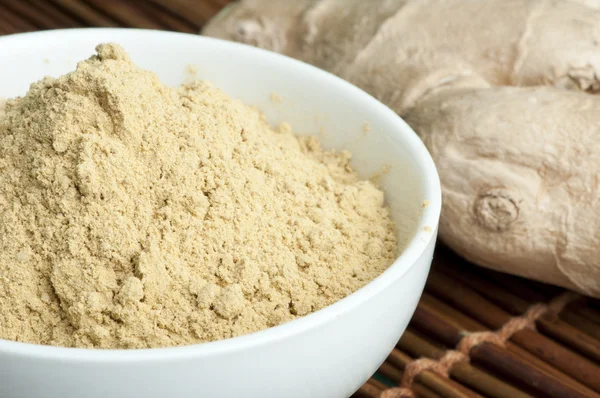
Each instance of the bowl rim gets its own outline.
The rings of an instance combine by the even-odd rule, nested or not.
[[[116,40],[120,37],[136,36],[169,38],[176,40],[196,40],[199,46],[214,46],[267,59],[273,64],[281,65],[309,75],[310,79],[320,81],[356,97],[367,106],[374,108],[381,118],[385,118],[397,126],[403,143],[414,155],[416,164],[424,178],[423,191],[428,201],[419,218],[417,230],[397,259],[380,275],[360,289],[339,301],[312,313],[280,325],[245,335],[211,342],[164,348],[120,349],[98,349],[59,347],[12,341],[0,339],[0,355],[6,355],[76,362],[130,362],[208,357],[268,344],[298,335],[329,322],[353,309],[377,294],[399,279],[411,269],[436,237],[442,202],[441,187],[438,173],[432,157],[421,140],[407,123],[392,110],[369,94],[348,82],[328,72],[287,56],[239,43],[194,34],[146,29],[120,28],[73,28],[14,34],[0,37],[0,48],[18,43],[20,47],[41,39],[51,42],[55,40],[84,40],[102,34],[102,40]]]

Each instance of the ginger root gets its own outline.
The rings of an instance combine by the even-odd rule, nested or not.
[[[422,138],[435,158],[444,188],[444,215],[440,221],[443,241],[456,251],[473,262],[495,269],[566,287],[595,295],[600,294],[600,232],[600,215],[597,211],[600,205],[600,153],[596,146],[600,139],[598,120],[600,113],[600,97],[574,91],[567,91],[546,87],[523,88],[503,87],[477,90],[464,89],[450,90],[422,102],[405,116],[406,122],[418,127]]]
[[[480,265],[577,290],[585,294],[600,297],[600,217],[595,211],[600,201],[600,155],[594,148],[600,137],[600,98],[590,94],[600,93],[600,0],[296,0],[292,2],[274,2],[270,0],[242,0],[215,17],[201,32],[206,35],[242,42],[286,54],[334,73],[369,92],[404,117],[426,143],[439,168],[443,187],[444,202],[439,237],[455,251]]]

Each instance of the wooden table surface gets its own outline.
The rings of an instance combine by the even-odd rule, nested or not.
[[[425,371],[415,378],[413,391],[417,396],[428,398],[451,397],[463,398],[484,397],[508,398],[545,397],[600,397],[600,301],[579,297],[558,314],[550,313],[538,320],[533,327],[516,332],[505,345],[489,343],[478,344],[470,352],[470,361],[453,366],[448,378],[431,370]],[[424,294],[406,333],[375,376],[357,392],[356,396],[376,398],[384,389],[400,384],[407,366],[413,367],[418,358],[440,358],[449,350],[454,349],[464,336],[476,331],[497,330],[513,317],[523,315],[533,304],[548,302],[565,291],[557,288],[489,271],[473,266],[442,248],[438,251]],[[205,22],[228,4],[227,0],[0,0],[0,35],[49,29],[87,27],[131,27],[197,33]]]

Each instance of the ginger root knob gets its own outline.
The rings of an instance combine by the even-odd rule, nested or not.
[[[519,210],[518,201],[513,197],[514,195],[504,189],[494,189],[492,190],[487,190],[479,194],[475,200],[473,209],[476,220],[480,225],[489,230],[499,232],[507,230],[511,225],[519,216]]]

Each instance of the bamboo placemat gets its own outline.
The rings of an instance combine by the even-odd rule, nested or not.
[[[412,378],[411,394],[425,398],[451,397],[456,398],[488,397],[501,398],[550,397],[600,397],[600,301],[567,294],[561,289],[490,271],[469,264],[441,246],[436,253],[434,265],[422,298],[408,329],[377,373],[356,393],[354,397],[407,397],[407,390],[392,389],[402,383],[409,385]],[[230,0],[0,0],[0,34],[5,34],[50,29],[92,26],[148,28],[196,33],[206,21],[217,13]],[[499,330],[508,340],[504,343],[495,335],[480,333]],[[462,348],[468,355],[461,354],[456,348]]]

